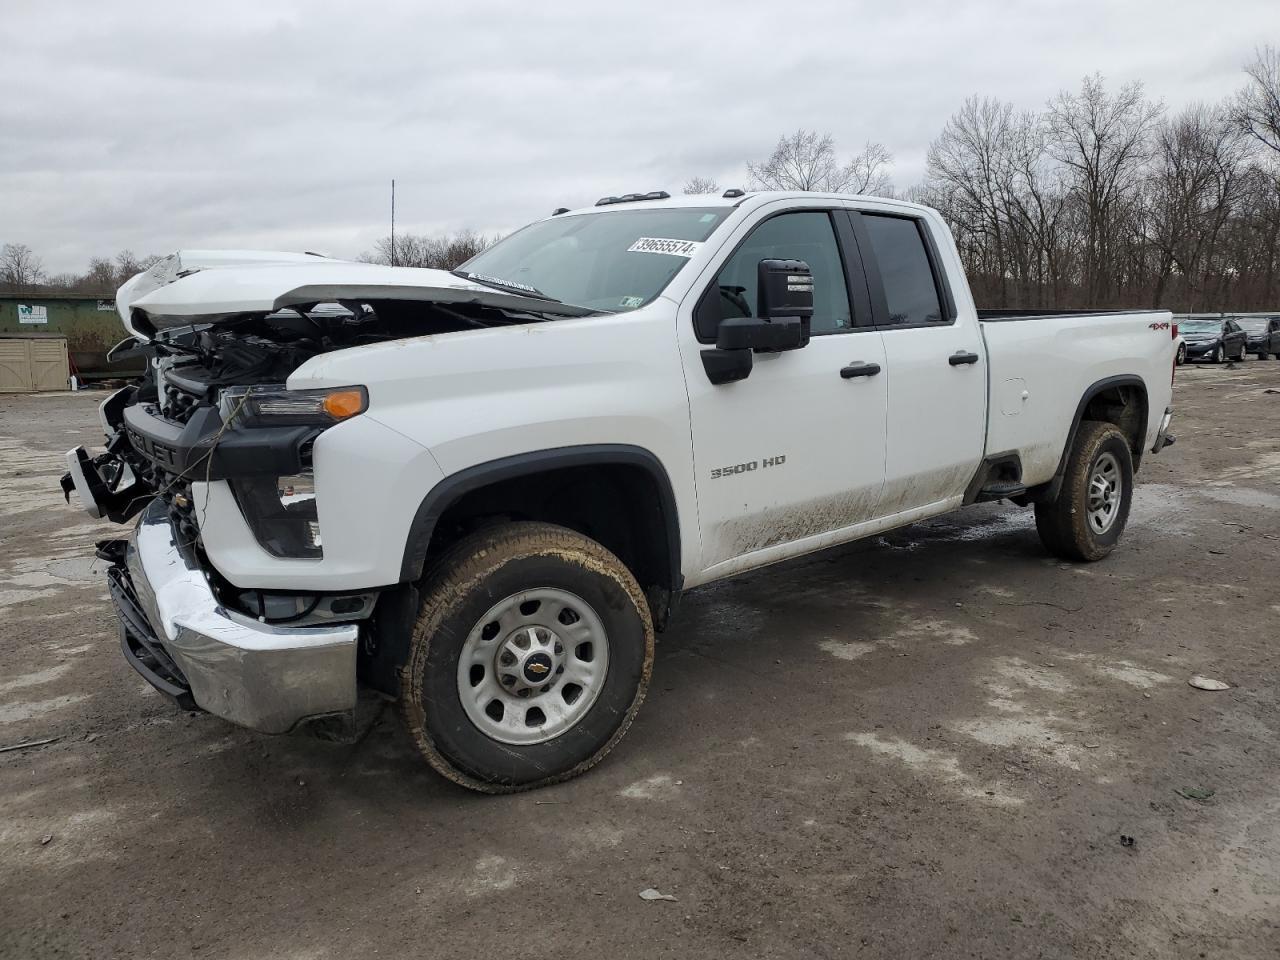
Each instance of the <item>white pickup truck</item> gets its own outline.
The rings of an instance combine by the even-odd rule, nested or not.
[[[705,583],[990,499],[1031,506],[1046,549],[1079,562],[1104,558],[1124,530],[1139,461],[1167,445],[1175,342],[1168,313],[990,314],[976,310],[948,229],[930,208],[866,197],[729,190],[722,198],[632,194],[552,216],[515,232],[456,271],[397,268],[293,254],[184,251],[122,286],[116,302],[131,336],[116,352],[147,356],[148,374],[101,404],[107,452],[70,451],[64,484],[92,515],[137,522],[130,538],[101,542],[126,659],[151,683],[182,704],[261,731],[350,735],[359,687],[396,698],[425,760],[451,780],[482,792],[508,792],[566,779],[596,764],[624,734],[646,694],[655,643],[683,592]]]

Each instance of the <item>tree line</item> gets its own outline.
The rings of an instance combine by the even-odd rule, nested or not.
[[[978,95],[968,98],[929,146],[924,182],[898,193],[889,180],[893,156],[879,143],[869,143],[849,160],[841,160],[830,135],[803,130],[781,138],[768,159],[747,165],[747,188],[861,193],[906,199],[935,207],[951,227],[977,303],[985,307],[1165,307],[1179,312],[1280,309],[1280,50],[1265,46],[1245,68],[1245,84],[1233,95],[1215,104],[1193,104],[1172,114],[1135,82],[1110,91],[1100,75],[1086,77],[1077,91],[1063,91],[1038,110],[1017,110],[1012,103]],[[686,194],[719,192],[714,179],[696,176],[685,185]]]
[[[973,96],[964,102],[929,146],[924,182],[898,192],[891,182],[893,156],[882,144],[869,141],[853,156],[841,156],[831,135],[803,129],[781,137],[768,157],[746,163],[746,188],[896,196],[936,207],[952,229],[977,302],[983,307],[1162,307],[1179,311],[1280,309],[1280,49],[1267,46],[1245,67],[1242,88],[1216,104],[1195,103],[1175,112],[1147,96],[1140,82],[1109,89],[1101,75],[1086,77],[1077,91],[1062,91],[1039,110],[1022,110],[997,98]],[[157,257],[136,258],[130,251],[91,260],[86,274],[46,276],[38,257],[24,244],[8,243],[0,250],[0,290],[70,290],[107,295]],[[464,230],[440,234],[399,234],[382,238],[360,260],[401,266],[455,268],[499,238]],[[720,193],[715,179],[695,176],[684,185],[687,194]]]

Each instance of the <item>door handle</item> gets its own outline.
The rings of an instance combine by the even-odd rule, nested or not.
[[[875,363],[868,363],[860,361],[856,361],[844,367],[840,371],[840,376],[844,379],[850,379],[858,377],[868,377],[877,375],[881,370],[880,365]]]
[[[949,357],[948,361],[951,366],[956,366],[968,364],[976,364],[980,358],[977,353],[962,350],[958,350]]]

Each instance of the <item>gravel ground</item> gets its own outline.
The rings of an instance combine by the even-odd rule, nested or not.
[[[94,394],[0,398],[0,745],[58,736],[52,745],[0,754],[0,956],[273,958],[585,956],[620,957],[1280,957],[1280,710],[1277,706],[1280,618],[1280,362],[1249,361],[1233,368],[1183,368],[1177,376],[1175,446],[1145,464],[1124,543],[1099,565],[1067,565],[1045,557],[1026,510],[986,505],[689,594],[674,628],[660,638],[653,687],[636,724],[612,756],[582,779],[532,794],[490,799],[460,791],[421,764],[391,711],[355,747],[253,735],[208,716],[179,714],[121,660],[93,540],[119,531],[63,505],[56,484],[63,449],[99,441]],[[1230,682],[1228,692],[1197,692],[1186,680],[1198,673]],[[646,902],[637,893],[652,886],[678,900]]]

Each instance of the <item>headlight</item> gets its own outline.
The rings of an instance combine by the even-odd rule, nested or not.
[[[223,423],[249,426],[304,425],[329,426],[364,412],[369,404],[365,387],[357,386],[311,390],[288,390],[282,383],[223,388],[218,401]]]
[[[273,556],[285,558],[320,559],[323,555],[320,538],[313,473],[309,470],[297,475],[284,477],[257,476],[232,479],[231,485],[238,503],[259,544]]]

